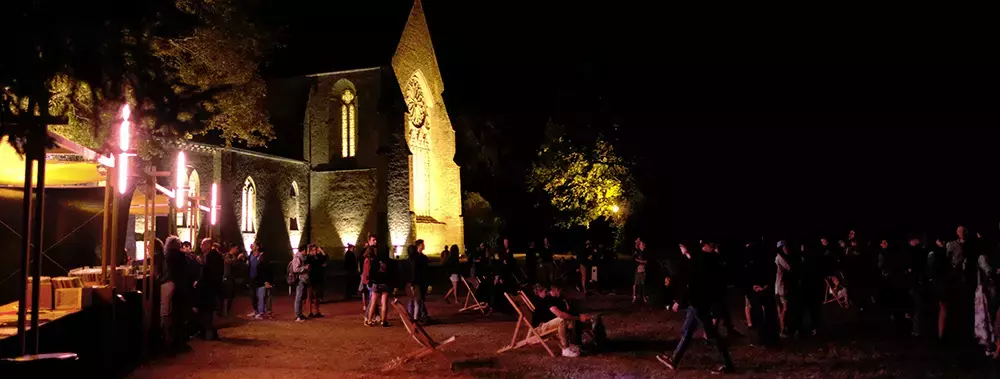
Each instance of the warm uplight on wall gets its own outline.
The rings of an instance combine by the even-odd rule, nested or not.
[[[184,152],[178,152],[176,164],[176,188],[175,192],[176,206],[181,209],[184,205],[185,194],[184,187],[186,179],[186,161]]]
[[[613,213],[617,213],[621,210],[620,209],[618,205],[613,205],[611,210],[612,210]]]
[[[396,257],[402,256],[401,255],[403,250],[403,246],[401,245],[395,245],[394,248],[394,253]]]

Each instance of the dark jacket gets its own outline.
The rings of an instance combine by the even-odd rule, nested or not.
[[[184,253],[178,249],[169,249],[165,251],[161,275],[160,275],[162,282],[174,282],[178,285],[187,284],[188,274],[189,270],[188,265],[188,259],[185,253]]]
[[[344,261],[344,268],[348,275],[352,275],[356,276],[359,272],[359,268],[358,261],[356,257],[354,252],[349,250],[345,252]]]
[[[691,258],[680,255],[671,262],[668,275],[671,279],[670,290],[670,298],[682,307],[693,306],[697,308],[706,307],[716,302],[720,295],[720,290],[724,288],[724,278],[718,277],[720,268],[718,258],[702,252],[693,252]]]
[[[250,278],[251,283],[253,284],[254,288],[265,286],[265,283],[269,283],[274,284],[273,275],[270,261],[266,253],[260,253],[260,260],[258,264],[256,276]]]
[[[429,268],[429,259],[425,254],[419,253],[408,256],[410,273],[410,281],[413,285],[422,286],[429,285],[430,282],[428,266]]]
[[[224,269],[224,258],[218,251],[213,249],[205,254],[204,263],[201,268],[196,290],[199,295],[199,301],[198,308],[204,310],[214,310],[216,298],[220,294]]]

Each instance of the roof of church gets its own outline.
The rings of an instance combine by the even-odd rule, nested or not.
[[[263,71],[266,77],[277,78],[382,66],[390,64],[413,5],[413,0],[395,0],[378,2],[358,1],[343,2],[335,1],[300,2],[276,16],[284,20],[286,28],[283,33],[283,46],[273,52]]]

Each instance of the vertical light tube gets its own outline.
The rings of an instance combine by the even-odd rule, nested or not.
[[[184,151],[178,152],[176,167],[176,188],[175,192],[176,194],[175,198],[177,207],[182,208],[185,204],[185,197],[184,186],[186,179],[186,161]]]
[[[217,209],[216,211],[217,203],[217,184],[213,183],[211,187],[211,198],[210,221],[212,226],[216,225],[217,217]]]

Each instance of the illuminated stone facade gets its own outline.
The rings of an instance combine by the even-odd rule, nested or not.
[[[207,200],[213,182],[221,183],[219,227],[211,233],[223,241],[242,241],[246,249],[255,240],[278,258],[290,258],[293,249],[312,241],[337,258],[347,244],[361,245],[370,231],[383,243],[400,249],[418,239],[424,239],[431,254],[437,254],[444,245],[464,245],[459,168],[455,161],[455,135],[442,96],[444,88],[420,1],[413,6],[393,53],[380,66],[293,77],[269,82],[267,106],[280,143],[294,142],[296,148],[301,137],[301,159],[289,159],[267,154],[268,148],[259,152],[194,143],[181,143],[174,147],[188,153],[188,177],[198,177],[200,197]],[[193,233],[180,230],[182,236],[193,241],[207,234],[205,214],[198,230]],[[172,221],[183,227],[186,222],[183,216]]]

